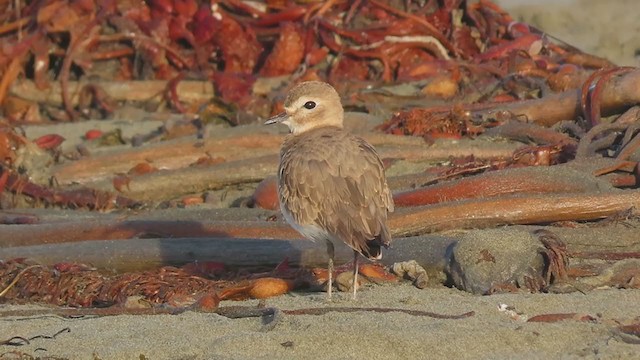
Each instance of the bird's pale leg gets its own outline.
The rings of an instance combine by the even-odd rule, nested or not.
[[[328,240],[327,241],[327,253],[329,258],[328,263],[328,285],[327,294],[328,300],[332,300],[332,285],[333,281],[334,263],[334,246],[332,242]]]
[[[356,300],[357,289],[358,285],[358,271],[359,273],[358,265],[358,261],[359,253],[356,251],[354,251],[354,263],[353,278],[353,282],[352,287],[353,293],[352,300]]]

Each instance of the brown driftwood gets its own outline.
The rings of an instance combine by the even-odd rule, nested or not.
[[[78,94],[85,85],[92,85],[100,87],[108,97],[116,101],[138,101],[143,102],[162,97],[169,89],[170,81],[162,80],[116,81],[87,81],[67,81],[71,105],[78,105]],[[12,83],[9,92],[10,94],[29,101],[59,106],[63,105],[61,86],[59,82],[49,82],[49,89],[45,91],[40,90],[33,81],[24,79]],[[191,102],[206,102],[215,97],[212,81],[184,80],[177,83],[176,92],[182,101]],[[259,95],[270,94],[276,86],[288,81],[288,77],[270,78],[258,77],[253,86],[253,93]]]
[[[102,179],[112,176],[118,173],[125,173],[137,164],[148,162],[161,169],[175,169],[185,167],[204,157],[220,157],[228,161],[237,160],[278,153],[285,135],[270,133],[266,128],[262,131],[257,127],[241,127],[216,134],[214,138],[198,140],[193,137],[186,137],[135,148],[129,148],[98,154],[75,161],[65,163],[54,168],[53,173],[59,183],[64,184],[75,182],[85,183]],[[374,134],[370,137],[376,145],[409,145],[425,148],[427,147],[421,139],[413,138],[406,138],[383,134]]]
[[[111,219],[90,221],[86,219],[77,221],[68,221],[42,224],[22,225],[0,225],[0,237],[3,247],[74,242],[90,240],[115,240],[137,238],[212,237],[247,238],[263,238],[295,239],[302,237],[284,222],[250,221],[224,221],[146,220],[124,220]],[[0,257],[4,248],[0,248]]]
[[[547,195],[505,196],[495,198],[458,201],[400,209],[391,214],[389,222],[392,233],[395,237],[421,234],[445,230],[464,228],[482,228],[508,224],[536,224],[560,221],[596,220],[622,212],[634,207],[640,207],[640,190],[623,190],[590,194],[558,194],[551,197]],[[121,221],[112,219],[103,221],[74,221],[46,224],[22,225],[0,225],[0,239],[5,246],[15,246],[90,240],[126,239],[136,237],[221,237],[290,239],[301,237],[284,222],[210,221],[177,221],[165,220],[159,221],[145,220]]]
[[[532,167],[508,169],[490,172],[474,176],[446,182],[414,190],[407,191],[394,194],[394,202],[398,207],[424,205],[465,199],[494,197],[502,195],[515,194],[568,193],[582,193],[598,191],[612,187],[609,183],[592,175],[588,172],[577,170],[572,165],[559,165],[551,167]]]
[[[277,172],[278,152],[282,139],[282,135],[266,134],[235,136],[225,139],[206,141],[200,147],[192,140],[179,139],[178,141],[152,145],[141,149],[133,148],[122,151],[89,157],[55,167],[53,173],[60,184],[79,182],[91,188],[107,191],[117,189],[127,196],[140,201],[161,201],[174,199],[179,196],[217,189],[230,185],[257,182]],[[500,143],[496,144],[488,142],[481,147],[461,148],[448,143],[443,143],[430,147],[420,139],[381,134],[371,134],[364,137],[379,147],[379,153],[384,158],[414,161],[437,160],[447,159],[451,156],[464,156],[473,153],[479,158],[491,158],[508,156],[517,145]],[[123,175],[117,181],[118,185],[114,187],[114,179],[118,173],[125,173],[138,164],[147,162],[162,170],[136,176]],[[228,162],[211,165],[187,166],[202,158],[210,157],[223,157]],[[408,179],[398,182],[398,186],[405,184]]]
[[[580,221],[600,219],[631,209],[640,207],[640,190],[625,190],[621,191],[582,194],[558,194],[553,196],[543,195],[509,196],[485,199],[468,200],[401,209],[390,218],[389,224],[395,236],[405,236],[445,230],[464,228],[482,228],[508,224],[536,224],[563,221]]]
[[[72,222],[119,221],[162,221],[167,220],[176,221],[209,221],[214,220],[219,221],[258,222],[266,221],[280,215],[279,212],[254,208],[235,207],[229,208],[213,208],[205,206],[197,207],[157,209],[151,211],[131,211],[125,214],[116,211],[106,212],[60,209],[53,210],[44,208],[35,208],[7,210],[0,210],[0,224],[40,224]]]
[[[222,139],[215,139],[203,141],[196,140],[191,137],[168,141],[143,147],[126,149],[111,153],[100,154],[84,158],[80,160],[63,164],[53,169],[53,174],[61,185],[74,182],[85,183],[111,177],[119,173],[125,173],[137,164],[149,162],[159,169],[175,169],[185,167],[204,157],[221,157],[228,161],[238,160],[255,156],[257,151],[261,155],[277,154],[279,146],[282,142],[282,136],[271,134],[245,134],[245,136],[234,136]]]
[[[514,102],[503,104],[498,104],[488,109],[473,111],[474,116],[485,117],[496,117],[496,115],[504,112],[511,113],[519,117],[525,118],[529,121],[546,126],[551,126],[563,120],[572,120],[582,115],[581,104],[581,89],[575,89],[551,95],[538,99]],[[640,70],[636,70],[615,78],[605,84],[601,96],[600,106],[602,114],[606,116],[621,112],[625,108],[640,103]]]
[[[74,262],[90,264],[96,267],[120,272],[149,269],[167,265],[179,265],[190,262],[208,261],[224,263],[227,267],[258,266],[275,266],[286,259],[291,266],[322,267],[326,265],[325,245],[294,237],[289,239],[239,238],[212,236],[204,238],[185,237],[165,238],[136,238],[124,240],[101,240],[56,244],[44,244],[8,247],[0,249],[0,259],[24,257],[42,264],[50,264]],[[574,272],[586,266],[581,262],[573,263],[576,258],[604,260],[619,260],[640,257],[640,248],[636,240],[636,228],[620,226],[615,229],[615,238],[611,237],[611,227],[550,228],[567,245],[572,262],[570,270]],[[388,265],[414,259],[431,274],[443,271],[448,258],[448,249],[458,239],[454,236],[425,235],[414,237],[395,238],[390,249],[384,251],[383,264]],[[336,263],[341,264],[352,260],[352,252],[344,246],[337,246],[336,251]],[[598,275],[599,269],[587,273],[581,272],[578,277]],[[532,231],[540,228],[536,226],[515,226]],[[479,232],[483,230],[469,230]]]
[[[125,173],[138,164],[148,162],[161,169],[178,169],[194,163],[199,159],[207,157],[220,157],[228,161],[247,159],[263,155],[278,154],[284,135],[257,131],[256,127],[236,128],[223,138],[217,138],[200,141],[190,137],[173,140],[137,148],[130,148],[91,156],[57,166],[53,170],[53,174],[60,184],[76,183],[88,183],[105,179],[120,173]],[[484,147],[463,147],[446,142],[430,146],[421,139],[413,137],[401,137],[387,134],[369,133],[362,136],[378,148],[383,158],[399,158],[411,160],[442,160],[454,156],[466,156],[473,154],[479,158],[509,156],[517,146],[516,144],[493,143],[486,142]]]
[[[103,90],[110,99],[117,101],[138,101],[143,102],[155,99],[162,99],[169,87],[169,81],[159,80],[146,80],[144,81],[80,81],[68,81],[68,86],[71,102],[74,106],[78,104],[78,95],[81,89],[87,85],[97,86]],[[50,88],[46,91],[39,90],[33,81],[24,80],[14,82],[9,92],[13,95],[29,101],[59,106],[62,105],[62,94],[60,82],[50,82]],[[212,81],[183,80],[177,84],[177,92],[181,100],[189,102],[206,102],[215,97]]]
[[[424,186],[423,184],[436,182],[442,180],[442,176],[432,173],[419,173],[392,177],[388,177],[389,186],[393,190],[412,188],[413,189],[393,193],[394,202],[397,207],[417,206],[465,199],[493,197],[512,194],[572,193],[576,192],[581,193],[606,190],[618,185],[615,178],[594,177],[595,170],[609,165],[615,161],[605,158],[594,158],[587,161],[576,161],[551,167],[547,166],[532,166],[491,171],[470,177],[440,182],[434,185]],[[258,204],[273,204],[266,209],[278,209],[276,189],[276,179],[273,175],[267,182],[263,181],[264,186],[254,192],[254,200]]]
[[[202,165],[169,170],[162,170],[137,176],[126,176],[126,180],[118,187],[121,193],[130,198],[140,201],[162,201],[174,199],[180,196],[224,188],[226,186],[248,183],[256,183],[269,176],[277,173],[278,155],[274,154],[211,165]],[[411,148],[393,146],[381,149],[380,154],[392,158],[402,157],[406,160],[424,160],[425,157],[430,159],[437,156],[447,157],[447,151],[433,152],[426,148]],[[102,180],[86,183],[86,187],[106,191],[114,191],[114,178],[107,178]],[[415,175],[396,180],[390,178],[390,183],[393,189],[407,184],[407,180],[414,183],[424,176]],[[490,149],[488,155],[496,155],[490,151],[503,154],[502,149]]]
[[[231,268],[238,267],[263,266],[274,267],[286,259],[289,265],[307,267],[325,267],[327,260],[325,245],[296,237],[288,239],[242,238],[212,236],[205,238],[178,237],[174,238],[137,238],[125,240],[99,240],[68,243],[9,247],[0,249],[0,259],[27,258],[42,264],[50,264],[74,262],[89,264],[94,267],[122,272],[149,269],[167,265],[180,265],[191,262],[220,262]],[[393,247],[385,253],[382,263],[388,265],[408,259],[416,260],[430,271],[441,271],[444,267],[447,248],[455,241],[453,237],[432,236],[404,238],[394,243]],[[336,247],[335,257],[336,264],[346,263],[353,260],[353,250],[341,245]]]
[[[122,194],[130,198],[140,201],[162,201],[174,199],[183,195],[198,193],[209,190],[216,190],[226,186],[247,183],[256,183],[268,176],[277,172],[278,160],[278,155],[273,154],[255,158],[239,160],[212,165],[201,165],[171,170],[161,170],[137,176],[127,176],[123,184],[119,186]],[[96,189],[108,191],[114,191],[114,179],[106,179],[97,182],[87,183],[86,186]]]

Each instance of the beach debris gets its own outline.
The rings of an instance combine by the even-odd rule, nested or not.
[[[317,277],[318,271],[292,268],[281,263],[273,270],[266,272],[253,271],[242,275],[230,270],[226,270],[223,263],[190,263],[180,268],[164,267],[150,271],[130,272],[120,275],[103,275],[95,268],[75,263],[59,263],[49,267],[30,263],[22,258],[0,263],[0,283],[3,287],[0,291],[0,297],[9,300],[29,299],[34,302],[43,302],[63,306],[120,306],[126,308],[139,307],[140,300],[144,303],[143,307],[155,307],[160,303],[176,309],[190,306],[201,310],[212,307],[203,302],[204,295],[213,294],[220,300],[264,299],[284,294],[294,290],[308,288],[313,284],[319,284],[327,281]],[[397,277],[389,273],[380,264],[360,264],[364,281],[376,283],[397,281]],[[349,273],[348,266],[337,267],[338,274]]]
[[[592,82],[583,74],[576,87],[561,92],[519,101],[476,103],[464,105],[457,104],[413,109],[399,112],[390,120],[380,126],[381,130],[394,134],[415,135],[429,138],[443,134],[456,138],[465,137],[476,137],[486,130],[511,121],[522,121],[547,126],[552,126],[568,119],[575,119],[588,113],[606,113],[616,108],[628,109],[639,103],[640,97],[638,90],[633,84],[640,75],[639,69],[613,68],[602,71],[612,71],[604,84],[599,85],[596,95],[598,100],[592,103],[580,101],[584,96],[589,97],[593,93]],[[612,128],[610,124],[592,123],[585,126],[577,125],[586,131],[601,124],[597,131],[607,128]],[[617,139],[609,138],[609,142]],[[605,140],[604,147],[608,146]]]
[[[34,143],[39,147],[44,150],[52,150],[56,148],[65,141],[65,138],[57,134],[48,134],[40,137],[34,140]]]
[[[30,265],[26,267],[20,270],[20,271],[13,279],[13,280],[0,291],[0,298],[1,298],[6,295],[9,290],[15,285],[23,274],[29,270],[37,267],[41,267],[41,265]]]
[[[396,236],[408,236],[453,229],[466,229],[489,228],[501,225],[526,224],[546,224],[566,220],[580,221],[597,220],[627,210],[632,207],[640,206],[640,191],[634,190],[620,192],[614,191],[590,192],[583,194],[556,194],[552,196],[537,194],[517,196],[502,196],[490,198],[473,199],[465,201],[442,202],[433,206],[420,206],[412,207],[408,210],[391,216],[389,221],[392,234]]]
[[[258,207],[263,209],[274,210],[279,210],[280,206],[277,194],[277,180],[276,176],[269,176],[260,182],[256,188],[255,192],[252,194],[251,199],[249,206],[252,207]]]
[[[612,330],[613,335],[617,338],[626,343],[632,344],[636,344],[640,345],[640,322],[635,323],[626,325],[621,325],[614,328]]]
[[[394,263],[391,268],[391,271],[398,276],[412,281],[413,285],[420,289],[426,288],[428,284],[429,278],[425,269],[421,266],[414,260],[410,260],[404,262]]]
[[[46,339],[53,340],[60,335],[66,333],[71,333],[71,328],[66,327],[51,335],[37,335],[30,337],[14,336],[6,340],[0,340],[0,345],[11,346],[22,346],[31,344],[32,340],[42,339]]]
[[[286,348],[291,348],[295,347],[295,343],[292,341],[287,341],[280,343],[280,345]]]
[[[605,181],[574,167],[565,165],[550,167],[536,167],[529,164],[525,167],[506,168],[509,166],[500,166],[498,171],[488,171],[492,165],[481,162],[468,161],[462,160],[465,165],[460,166],[452,164],[441,171],[443,175],[434,177],[434,184],[415,189],[394,193],[394,201],[396,206],[405,207],[434,204],[466,199],[495,198],[512,194],[547,194],[588,193],[598,189],[610,187]],[[468,176],[477,171],[483,172],[474,176]],[[466,167],[475,163],[472,168]]]
[[[155,308],[159,305],[168,306],[175,311],[182,308],[189,308],[200,311],[213,311],[220,300],[264,299],[284,294],[296,289],[308,288],[310,284],[322,281],[314,278],[313,271],[290,268],[281,264],[271,271],[259,273],[255,271],[242,275],[230,270],[226,271],[223,263],[190,263],[181,268],[165,267],[149,271],[131,272],[119,275],[104,275],[95,268],[75,263],[59,263],[50,267],[37,264],[29,264],[24,258],[0,262],[0,298],[7,300],[26,300],[63,306],[80,307],[93,307],[116,306],[128,309],[141,308]],[[363,278],[379,281],[394,281],[396,277],[386,272],[382,266],[374,264],[362,264]]]
[[[359,276],[359,286],[369,283],[378,284],[383,284],[398,281],[398,277],[390,272],[383,266],[377,263],[367,263],[359,265],[358,273],[362,276]],[[352,290],[353,282],[353,262],[348,263],[334,268],[334,274],[335,284],[339,291],[347,292]],[[317,288],[323,289],[323,291],[327,291],[328,281],[328,270],[324,268],[311,268],[312,279],[309,281],[312,289]]]
[[[321,316],[332,312],[349,313],[365,312],[386,313],[398,312],[414,316],[421,316],[439,319],[452,319],[454,320],[467,318],[475,315],[475,311],[471,311],[457,315],[450,315],[424,311],[398,308],[357,307],[331,307],[305,308],[289,310],[270,307],[236,306],[225,306],[219,308],[216,312],[220,315],[230,318],[236,318],[259,317],[263,318],[263,324],[261,331],[266,332],[274,329],[279,322],[283,319],[283,315],[308,315]]]
[[[333,283],[339,291],[346,292],[352,291],[354,283],[353,278],[353,274],[347,270],[342,272],[338,273],[333,281]],[[367,279],[363,278],[361,279],[359,278],[356,283],[357,288],[361,288],[365,284],[369,282]],[[328,291],[328,281],[326,285]]]
[[[562,321],[570,320],[594,322],[598,320],[599,317],[595,317],[587,314],[571,313],[556,313],[542,314],[531,316],[529,316],[522,312],[516,310],[516,308],[507,304],[501,303],[498,306],[498,311],[504,313],[512,319],[519,322],[535,322],[552,323]]]
[[[398,282],[398,276],[390,272],[388,268],[379,263],[370,263],[360,264],[359,269],[359,275],[366,279],[370,282],[376,284],[381,284]]]
[[[196,303],[202,295],[212,291],[216,291],[224,284],[229,282],[210,280],[194,276],[179,268],[165,267],[152,271],[108,276],[100,273],[97,269],[75,264],[57,264],[52,267],[29,264],[23,260],[18,259],[0,262],[0,284],[2,284],[2,297],[5,301],[19,299],[62,306],[81,307],[111,306],[124,303],[129,296],[141,296],[147,301],[153,304],[165,303],[174,306]]]
[[[541,252],[545,258],[546,267],[544,272],[545,274],[545,283],[549,285],[552,284],[567,281],[568,277],[567,272],[567,268],[569,265],[569,256],[566,245],[557,235],[550,231],[545,229],[538,229],[533,231],[533,235],[538,237],[539,241],[543,244],[544,248]]]
[[[456,315],[442,314],[432,312],[417,310],[394,308],[359,307],[323,307],[321,308],[307,308],[291,310],[282,310],[283,313],[289,315],[323,315],[332,312],[350,313],[353,312],[369,312],[384,313],[397,312],[415,316],[422,316],[440,319],[464,319],[475,315],[475,311],[470,311],[465,313]]]
[[[265,299],[271,297],[278,296],[289,292],[294,289],[294,281],[279,278],[265,277],[238,284],[230,288],[225,289],[220,292],[220,298],[224,300],[243,300],[251,298],[254,299]]]
[[[525,289],[532,292],[537,292],[542,290],[547,286],[544,275],[545,264],[540,252],[541,242],[528,231],[502,228],[468,233],[462,235],[451,251],[451,256],[446,270],[456,287],[477,294],[488,294],[506,291],[510,292]]]
[[[501,302],[498,306],[498,311],[504,313],[512,319],[519,322],[535,322],[552,323],[562,321],[571,320],[591,322],[599,321],[599,316],[595,317],[587,314],[571,313],[556,313],[542,314],[531,316],[526,315],[524,312],[517,311],[515,307]]]
[[[508,316],[512,319],[521,322],[526,322],[528,319],[527,315],[523,312],[517,311],[517,309],[513,306],[504,303],[500,303],[497,307],[499,312],[505,313]]]
[[[599,320],[599,317],[595,317],[591,315],[587,314],[573,313],[553,313],[549,314],[541,314],[529,317],[526,322],[534,322],[553,323],[555,322],[571,320],[583,322],[595,322]]]
[[[85,6],[55,1],[42,5],[25,7],[9,20],[0,36],[10,46],[2,63],[7,69],[1,79],[0,103],[7,98],[30,99],[11,108],[12,118],[21,120],[35,118],[31,104],[45,103],[44,99],[36,100],[28,94],[52,87],[55,95],[46,97],[47,103],[62,103],[64,112],[49,111],[47,115],[66,122],[84,116],[109,116],[122,100],[165,102],[174,111],[192,112],[208,100],[214,90],[225,103],[235,104],[248,113],[260,109],[252,100],[252,87],[262,78],[290,76],[305,80],[323,78],[333,83],[360,81],[408,82],[422,80],[421,93],[437,99],[465,96],[484,101],[511,101],[537,97],[551,89],[555,91],[578,86],[587,69],[611,68],[614,64],[552,39],[539,30],[514,20],[508,13],[489,1],[467,4],[463,2],[411,3],[400,9],[393,2],[377,1],[351,3],[331,2],[323,5],[312,3],[285,8],[269,3],[257,8],[238,2],[212,6],[191,2],[186,12],[182,6],[163,6],[173,2],[148,2],[136,6],[117,4],[103,7]],[[197,91],[183,88],[195,72],[211,81]],[[602,83],[621,72],[608,70],[592,80]],[[434,135],[447,133],[446,123]],[[28,74],[28,80],[18,81],[20,73]],[[189,96],[197,92],[208,96]]]
[[[596,275],[582,278],[575,284],[585,289],[592,289],[605,287],[635,289],[640,289],[640,259],[636,258],[626,258],[617,261],[605,267]]]
[[[276,188],[268,177],[275,174],[282,135],[253,127],[233,128],[282,111],[282,95],[298,80],[329,80],[339,90],[346,108],[384,121],[377,129],[361,135],[378,148],[389,173],[396,204],[405,207],[389,218],[394,239],[448,230],[493,228],[504,225],[525,224],[582,227],[586,223],[610,226],[634,224],[640,202],[639,181],[640,69],[616,66],[606,60],[582,52],[514,19],[492,2],[437,1],[400,3],[381,0],[349,2],[300,2],[289,8],[272,2],[257,5],[234,1],[214,5],[189,1],[149,1],[138,4],[52,1],[35,3],[3,13],[0,37],[7,46],[0,57],[0,111],[0,231],[2,266],[12,263],[10,254],[21,257],[37,250],[43,266],[24,261],[0,277],[4,301],[29,301],[80,306],[88,303],[113,304],[102,313],[175,313],[189,309],[216,309],[220,290],[233,289],[240,298],[264,297],[323,282],[327,273],[288,271],[244,274],[227,283],[231,269],[213,264],[197,274],[186,268],[164,267],[193,261],[200,240],[209,239],[214,246],[233,240],[240,245],[224,246],[215,254],[241,262],[241,239],[263,240],[273,247],[272,254],[250,259],[261,265],[280,262],[282,247],[298,252],[297,233],[271,214],[248,213],[231,221],[222,220],[232,211],[222,210],[203,221],[160,215],[150,220],[129,218],[158,210],[237,205],[277,209]],[[556,233],[542,230],[530,236],[542,243],[515,254],[505,252],[522,241],[499,245],[484,237],[476,237],[477,246],[465,264],[462,247],[454,251],[453,276],[475,292],[521,291],[587,290],[600,287],[639,288],[639,249],[610,242],[594,250],[565,245]],[[59,263],[62,255],[81,262],[89,252],[107,244],[123,256],[102,260],[100,269]],[[121,122],[160,122],[138,134],[127,134]],[[155,270],[108,276],[98,270],[124,270],[133,263]],[[208,204],[203,193],[226,195],[231,189],[237,198]],[[313,268],[314,257],[292,257],[292,267]],[[142,309],[126,308],[158,289],[163,290]],[[71,285],[104,291],[100,296],[73,293]],[[368,280],[381,283],[390,279],[373,267]],[[172,287],[157,279],[162,276],[194,286]],[[119,278],[122,297],[105,290]],[[503,268],[510,255],[519,267],[512,273]],[[78,136],[63,131],[70,120],[80,131]],[[201,305],[196,295],[182,296],[179,292],[203,291]],[[154,251],[159,243],[172,248],[171,254]],[[78,209],[62,216],[50,209]],[[122,284],[126,281],[139,284],[138,292]],[[102,120],[85,127],[86,118]],[[43,208],[27,214],[21,208]]]
[[[410,309],[363,307],[330,307],[283,310],[271,307],[235,306],[219,306],[220,300],[245,299],[247,294],[254,294],[256,299],[265,294],[273,297],[275,290],[282,294],[282,289],[290,290],[292,282],[284,279],[262,278],[246,281],[236,286],[237,282],[220,280],[215,281],[196,277],[178,268],[163,268],[156,272],[144,272],[138,275],[128,274],[115,276],[111,279],[97,273],[95,269],[69,264],[59,264],[52,277],[51,270],[37,266],[23,267],[22,271],[14,279],[11,285],[20,284],[18,291],[9,285],[3,293],[10,299],[27,298],[34,302],[44,302],[73,307],[69,308],[25,309],[0,311],[0,317],[16,317],[35,316],[48,314],[69,317],[92,316],[179,314],[185,311],[212,312],[231,318],[263,317],[262,331],[270,331],[277,325],[283,315],[322,315],[332,312],[375,312],[380,313],[399,312],[414,316],[423,316],[440,319],[462,319],[475,315],[474,311],[456,315],[451,315]],[[50,285],[36,294],[36,289],[29,289],[20,277],[35,268],[42,268],[43,272],[28,275],[35,277],[48,276],[43,281]],[[82,282],[81,276],[63,276],[70,273],[89,275],[94,283]],[[84,285],[86,291],[74,293],[68,289]],[[10,264],[2,263],[4,267],[8,265],[25,265],[19,261],[15,261]],[[206,286],[193,287],[194,283],[206,284]],[[47,289],[52,294],[44,294]],[[60,278],[55,285],[56,276]]]
[[[0,165],[0,191],[5,190],[13,193],[17,195],[25,195],[37,202],[41,202],[48,205],[56,205],[74,209],[77,208],[86,208],[96,210],[106,210],[122,208],[135,208],[141,206],[140,202],[109,192],[86,188],[81,188],[62,190],[58,190],[32,182],[29,178],[19,174],[7,167]]]

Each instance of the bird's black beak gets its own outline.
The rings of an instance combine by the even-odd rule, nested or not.
[[[289,115],[285,112],[283,112],[270,118],[263,124],[265,125],[269,125],[277,123],[280,123],[287,120],[289,117]]]

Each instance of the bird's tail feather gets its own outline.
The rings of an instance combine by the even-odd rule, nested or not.
[[[382,254],[381,247],[388,248],[391,241],[391,237],[389,232],[385,225],[383,227],[381,233],[374,238],[374,239],[367,242],[367,248],[363,250],[362,255],[372,260],[379,260],[382,258]]]

